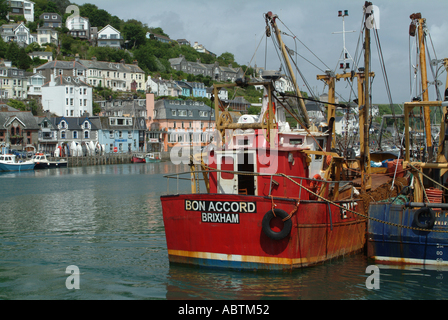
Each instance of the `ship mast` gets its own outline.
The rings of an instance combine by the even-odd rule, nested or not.
[[[282,42],[281,34],[280,30],[277,25],[276,20],[278,16],[269,11],[266,15],[266,17],[271,23],[272,27],[274,30],[283,55],[285,61],[288,69],[289,75],[293,83],[296,90],[299,102],[299,106],[302,112],[304,119],[304,125],[308,128],[310,127],[310,123],[307,111],[305,105],[304,100],[300,98],[302,98],[302,96],[295,77],[294,75],[294,71],[291,65],[288,55],[286,47],[283,41]]]
[[[420,68],[421,72],[422,97],[422,101],[429,101],[428,86],[427,74],[426,65],[426,53],[425,42],[424,29],[426,29],[426,19],[421,18],[421,13],[418,19],[418,32]],[[429,160],[432,159],[433,153],[431,129],[430,116],[430,109],[427,105],[424,108],[425,134],[426,134],[426,143],[429,155]]]
[[[364,6],[365,14],[365,40],[364,47],[365,45],[364,66],[364,91],[363,93],[360,87],[360,80],[358,87],[358,92],[363,94],[362,98],[363,102],[359,101],[360,105],[359,111],[360,129],[360,150],[361,158],[360,162],[361,176],[361,184],[362,192],[365,192],[368,187],[371,186],[370,163],[369,136],[369,124],[370,94],[370,90],[369,86],[370,82],[369,72],[370,62],[370,28],[373,24],[371,23],[373,16],[371,10],[370,13],[367,9],[372,6],[372,3],[366,1]],[[357,98],[360,100],[361,96]]]

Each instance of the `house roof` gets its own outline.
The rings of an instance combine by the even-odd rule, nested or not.
[[[134,64],[126,64],[122,62],[117,63],[117,62],[96,61],[94,60],[81,60],[80,58],[79,63],[82,64],[85,68],[90,69],[96,69],[109,71],[113,71],[129,73],[129,72],[134,73],[144,73],[144,72],[138,65]]]
[[[76,61],[65,61],[55,60],[46,63],[38,67],[36,70],[53,69],[71,69],[86,70],[86,67],[85,67],[80,63]]]
[[[87,86],[90,87],[90,85],[89,85],[83,81],[78,77],[74,77],[68,76],[59,75],[54,78],[55,83],[54,86],[64,86],[68,85],[76,87],[83,87]],[[50,80],[41,87],[50,87],[51,80]]]
[[[36,130],[40,129],[35,118],[31,112],[29,111],[14,111],[2,112],[4,111],[0,112],[0,123],[3,128],[5,128],[16,119],[20,121],[26,128],[27,129]]]
[[[199,112],[201,111],[214,112],[213,109],[206,105],[200,105],[201,103],[189,100],[184,101],[163,99],[156,101],[155,106],[155,110],[157,110],[157,115],[155,119],[167,119],[189,121],[200,121],[209,120],[214,121],[215,117],[214,115],[210,117],[210,112],[207,117],[200,117]],[[180,116],[178,110],[187,110],[187,116]],[[172,114],[173,109],[176,111],[176,115],[174,117]],[[192,111],[192,116],[188,116],[188,111]]]
[[[121,32],[116,29],[112,26],[108,24],[108,25],[103,28],[99,31],[98,32],[99,35],[101,33],[108,28],[112,29],[114,31],[119,34],[121,34]]]
[[[90,122],[91,126],[91,130],[96,130],[101,129],[101,122],[99,118],[100,117],[89,117],[83,116],[85,117],[55,117],[51,118],[52,124],[56,127],[64,120],[67,124],[67,128],[65,129],[72,130],[80,130],[85,129],[81,126],[85,123],[86,120]]]

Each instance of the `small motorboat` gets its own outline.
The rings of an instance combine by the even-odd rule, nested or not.
[[[134,154],[132,157],[132,163],[146,163],[145,157],[141,156],[143,155]]]
[[[25,161],[21,160],[17,161],[16,155],[10,154],[1,154],[0,157],[0,171],[5,171],[9,172],[12,171],[19,171],[33,170],[36,164],[32,161]]]
[[[146,163],[157,162],[161,162],[161,153],[159,152],[153,152],[145,155],[145,157]]]
[[[45,154],[43,153],[36,153],[31,160],[35,163],[35,169],[41,169],[54,168],[67,167],[68,162],[64,159],[53,161],[48,160]]]

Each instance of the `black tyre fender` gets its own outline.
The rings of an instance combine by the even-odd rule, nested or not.
[[[434,225],[436,218],[434,212],[431,208],[425,207],[418,209],[414,214],[414,221],[415,225],[419,228],[426,229],[432,229]],[[420,222],[420,216],[425,214],[429,215],[430,218],[424,223]]]
[[[282,240],[290,234],[292,227],[292,223],[291,219],[284,220],[284,226],[282,230],[278,232],[273,231],[270,226],[270,221],[275,217],[279,217],[283,220],[289,216],[284,210],[278,209],[274,209],[274,214],[271,209],[264,216],[262,222],[262,229],[266,236],[274,240]],[[275,216],[274,215],[275,212]]]

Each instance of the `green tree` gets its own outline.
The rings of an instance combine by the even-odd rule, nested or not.
[[[0,20],[8,21],[7,16],[10,10],[10,7],[7,1],[8,0],[0,0]]]
[[[128,20],[123,26],[122,32],[125,40],[129,41],[132,48],[132,49],[140,47],[140,46],[145,44],[146,40],[146,32],[144,28],[141,24],[135,23],[132,21]]]
[[[21,48],[20,50],[19,48],[19,53],[17,59],[17,66],[18,68],[26,70],[30,68],[32,61],[30,57],[27,54],[25,50],[25,48]]]
[[[7,104],[13,108],[23,111],[27,111],[28,110],[27,105],[23,102],[18,100],[10,99]]]
[[[13,65],[17,66],[17,63],[18,59],[17,59],[20,50],[16,42],[10,42],[8,48],[6,52],[6,59],[12,62]]]

